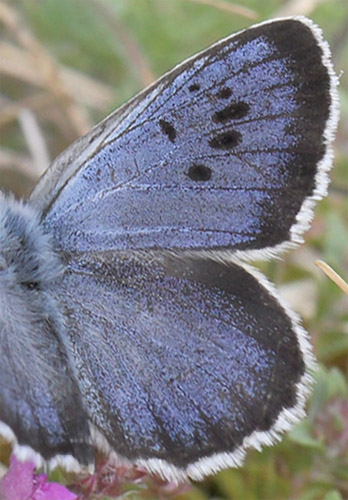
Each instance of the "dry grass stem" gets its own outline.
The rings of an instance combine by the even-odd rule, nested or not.
[[[33,167],[33,175],[39,176],[46,170],[50,163],[50,159],[48,150],[44,136],[41,131],[39,124],[34,113],[28,109],[22,108],[22,109],[19,115],[19,122],[29,150],[33,159],[32,165]]]
[[[302,14],[303,15],[310,15],[312,11],[316,8],[318,4],[324,0],[289,0],[288,2],[284,3],[284,5],[277,10],[274,15],[276,17],[289,16]]]
[[[226,1],[220,0],[186,0],[192,2],[199,3],[207,5],[239,15],[250,19],[254,19],[258,16],[256,11],[243,6],[238,4],[230,3]]]
[[[11,168],[16,170],[21,173],[25,175],[30,175],[33,171],[33,162],[31,158],[27,155],[17,153],[6,148],[0,148],[0,170],[7,170],[11,164]]]
[[[101,0],[90,0],[90,3],[96,7],[98,14],[102,16],[104,23],[110,27],[112,33],[117,34],[117,38],[114,36],[115,43],[118,45],[120,41],[126,54],[127,62],[132,65],[134,75],[138,79],[141,86],[147,86],[153,82],[155,78],[153,73],[144,54],[139,45],[129,31],[126,26],[119,21],[114,10],[106,3]]]
[[[17,12],[6,4],[0,2],[0,19],[17,39],[19,43],[25,50],[29,59],[48,89],[53,93],[63,106],[69,122],[76,136],[81,135],[90,129],[91,125],[88,115],[85,109],[76,103],[66,87],[61,77],[59,66],[51,55],[45,49],[35,37],[34,35],[18,16]]]
[[[0,128],[18,119],[19,114],[23,108],[30,109],[34,111],[37,109],[47,108],[47,106],[53,102],[54,98],[52,95],[45,92],[41,92],[28,97],[23,99],[12,103],[12,102],[2,105],[0,109]]]
[[[318,260],[314,262],[335,284],[341,288],[344,293],[348,295],[348,283],[343,280],[328,264],[320,260]]]
[[[79,103],[98,110],[103,110],[112,102],[114,94],[110,87],[76,70],[60,64],[60,75],[61,79],[72,98]],[[46,89],[47,85],[42,76],[37,70],[33,61],[28,59],[28,55],[26,51],[17,47],[10,43],[0,41],[0,73],[23,81],[30,84]]]

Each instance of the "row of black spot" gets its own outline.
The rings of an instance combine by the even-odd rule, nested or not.
[[[215,112],[212,116],[212,120],[216,123],[225,123],[230,120],[243,118],[248,113],[249,109],[248,103],[242,102],[231,103],[221,110]],[[230,149],[236,146],[241,141],[241,134],[234,130],[225,132],[217,133],[209,141],[209,146],[215,149]],[[212,172],[210,168],[202,164],[195,164],[190,166],[187,174],[189,178],[195,181],[206,181],[210,179]],[[162,131],[168,138],[171,142],[175,142],[177,133],[173,125],[169,122],[163,119],[158,121]],[[232,94],[232,90],[228,87],[224,87],[217,92],[217,96],[223,99],[229,98]],[[194,92],[200,90],[200,84],[196,82],[188,87],[190,92]]]

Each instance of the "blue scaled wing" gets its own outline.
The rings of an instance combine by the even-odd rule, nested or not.
[[[307,393],[309,356],[303,330],[288,315],[270,291],[240,265],[164,254],[137,253],[117,254],[105,252],[86,259],[85,255],[75,255],[68,261],[59,300],[65,304],[67,319],[67,343],[74,357],[80,388],[94,431],[94,443],[102,447],[105,439],[117,456],[143,465],[170,478],[191,477],[199,480],[206,474],[225,466],[240,464],[245,448],[269,444],[303,414],[304,397]]]
[[[55,241],[66,270],[54,293],[67,319],[63,342],[70,356],[96,445],[109,447],[117,456],[145,465],[169,478],[189,477],[198,479],[225,466],[239,464],[247,447],[269,444],[303,414],[311,361],[306,335],[263,278],[256,277],[236,261],[257,251],[266,254],[281,245],[298,241],[310,219],[314,201],[325,193],[331,157],[330,143],[336,122],[336,81],[329,58],[329,51],[317,27],[303,17],[264,23],[223,40],[175,68],[104,121],[59,157],[31,195],[30,202],[41,210],[43,224]],[[218,250],[229,249],[235,261],[223,262]]]
[[[30,200],[45,212],[45,224],[54,231],[63,249],[83,251],[103,249],[121,250],[142,248],[259,250],[272,248],[287,241],[298,241],[310,218],[313,201],[325,193],[326,185],[326,171],[330,163],[330,152],[327,148],[335,122],[336,81],[332,70],[327,47],[321,39],[319,30],[307,20],[301,18],[281,20],[257,26],[221,41],[175,68],[104,121],[59,158],[38,185]]]

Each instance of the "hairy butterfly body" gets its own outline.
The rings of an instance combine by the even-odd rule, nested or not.
[[[93,463],[95,448],[100,448],[120,462],[136,463],[169,479],[199,478],[227,466],[240,465],[247,448],[270,444],[302,417],[314,363],[306,333],[263,275],[241,263],[247,259],[270,256],[300,241],[302,232],[308,228],[314,203],[326,193],[332,154],[331,145],[337,121],[337,83],[330,60],[330,53],[318,27],[305,18],[298,17],[263,23],[222,40],[174,69],[107,118],[60,156],[38,183],[26,205],[0,197],[0,433],[14,442],[15,452],[22,457],[34,457],[38,466],[42,460],[72,468]]]

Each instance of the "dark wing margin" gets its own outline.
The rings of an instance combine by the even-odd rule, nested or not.
[[[265,279],[256,278],[245,268],[233,263],[227,264],[206,259],[184,258],[159,252],[117,254],[107,253],[72,255],[68,259],[60,301],[65,302],[71,350],[81,371],[77,377],[93,429],[94,444],[118,460],[133,462],[171,479],[199,479],[219,469],[240,464],[248,447],[256,448],[273,443],[276,438],[304,415],[304,402],[310,386],[310,369],[313,363],[306,335],[293,314],[286,311]]]
[[[109,117],[56,161],[32,193],[31,202],[43,209],[46,224],[67,251],[95,249],[115,250],[149,248],[185,249],[191,250],[226,249],[237,251],[240,257],[250,257],[253,252],[266,256],[293,243],[298,243],[304,230],[308,228],[315,202],[326,193],[332,157],[331,144],[338,117],[337,104],[337,80],[332,67],[328,45],[322,38],[320,29],[306,18],[299,17],[273,21],[258,25],[223,40],[178,66]]]

